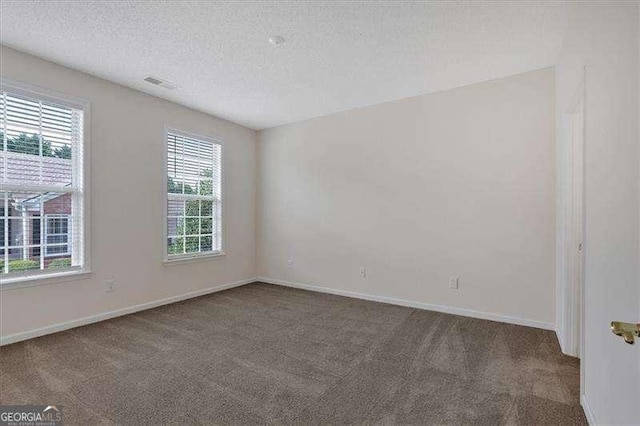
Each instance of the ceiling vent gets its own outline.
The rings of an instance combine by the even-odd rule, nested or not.
[[[154,85],[162,87],[169,90],[173,90],[177,88],[177,86],[173,84],[155,77],[149,76],[148,76],[143,80]]]

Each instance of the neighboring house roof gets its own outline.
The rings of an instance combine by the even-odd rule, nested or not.
[[[3,183],[10,184],[58,186],[67,185],[72,183],[72,165],[71,160],[62,158],[52,157],[43,157],[27,154],[0,151],[0,174],[3,178]],[[6,159],[6,171],[4,170],[5,166],[5,157]]]
[[[0,151],[0,174],[3,184],[15,184],[36,186],[41,185],[49,187],[54,186],[68,187],[72,185],[72,162],[68,159],[49,157],[43,157],[20,153]],[[31,210],[39,210],[41,201],[38,194],[28,193],[21,194],[13,192],[12,197],[19,203]],[[54,199],[64,194],[48,192],[43,194],[43,202]]]

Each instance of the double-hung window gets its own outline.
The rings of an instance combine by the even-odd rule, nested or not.
[[[166,136],[166,161],[167,189],[166,218],[166,241],[165,260],[175,260],[223,254],[222,221],[222,144],[218,141],[169,129]]]
[[[0,277],[3,283],[18,279],[36,278],[53,273],[80,271],[85,269],[84,206],[85,202],[83,157],[85,104],[39,93],[3,82],[0,101]]]

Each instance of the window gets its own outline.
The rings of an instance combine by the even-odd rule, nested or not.
[[[49,257],[54,256],[63,256],[70,255],[69,246],[69,228],[70,216],[65,214],[56,214],[52,215],[45,215],[45,234],[46,238],[45,247],[45,256]]]
[[[166,220],[166,260],[221,254],[222,250],[222,146],[220,142],[171,130],[167,134],[167,197]]]
[[[3,81],[0,104],[0,269],[3,283],[16,279],[36,278],[53,272],[80,271],[85,267],[83,216],[84,196],[83,150],[84,146],[84,104],[39,94],[16,85],[7,84]]]
[[[11,223],[12,222],[4,220],[5,216],[5,212],[4,207],[0,207],[0,217],[2,217],[2,219],[0,219],[0,237],[5,235],[5,227],[10,227]],[[0,255],[4,256],[5,250],[5,248],[3,244],[1,247],[0,245]],[[11,235],[11,230],[10,228],[6,230],[8,234]],[[11,214],[10,209],[7,213],[7,215]]]
[[[40,222],[40,218],[39,214],[35,214],[34,217],[32,231],[32,243],[35,245],[32,249],[32,256],[39,257],[40,255],[40,236],[41,229]]]

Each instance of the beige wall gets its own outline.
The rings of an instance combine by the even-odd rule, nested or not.
[[[225,121],[7,48],[1,47],[1,73],[3,77],[89,100],[91,104],[91,154],[92,272],[90,278],[32,287],[2,290],[0,294],[0,330],[3,337],[18,333],[92,316],[198,290],[255,277],[255,192],[256,132]],[[227,181],[227,197],[224,202],[227,256],[204,261],[170,266],[162,265],[163,216],[162,203],[165,192],[162,186],[164,130],[166,126],[202,135],[220,137],[224,142],[224,163]],[[105,278],[116,278],[116,292],[105,293]]]
[[[452,308],[457,312],[485,313],[492,318],[514,320],[543,327],[555,326],[554,237],[554,69],[545,69],[490,82],[346,112],[259,132],[258,275],[274,280],[323,287],[331,291],[352,292],[369,297],[383,297]],[[448,289],[449,276],[459,276],[459,290]],[[360,267],[367,268],[366,279],[360,278]],[[293,268],[288,268],[289,259],[293,260]]]
[[[91,101],[92,186],[92,274],[90,278],[1,291],[1,333],[4,337],[242,280],[249,280],[258,275],[277,281],[313,285],[337,291],[407,301],[421,306],[546,327],[554,326],[554,196],[553,167],[554,73],[550,68],[495,81],[328,116],[261,132],[259,147],[255,131],[2,47],[2,76]],[[165,126],[224,139],[228,189],[225,209],[228,255],[216,259],[173,266],[162,266],[162,151]],[[105,293],[104,279],[116,278],[116,292]],[[448,289],[449,276],[460,277],[460,290]],[[259,204],[255,203],[256,181],[260,185]],[[360,278],[360,267],[368,269],[366,279]]]

